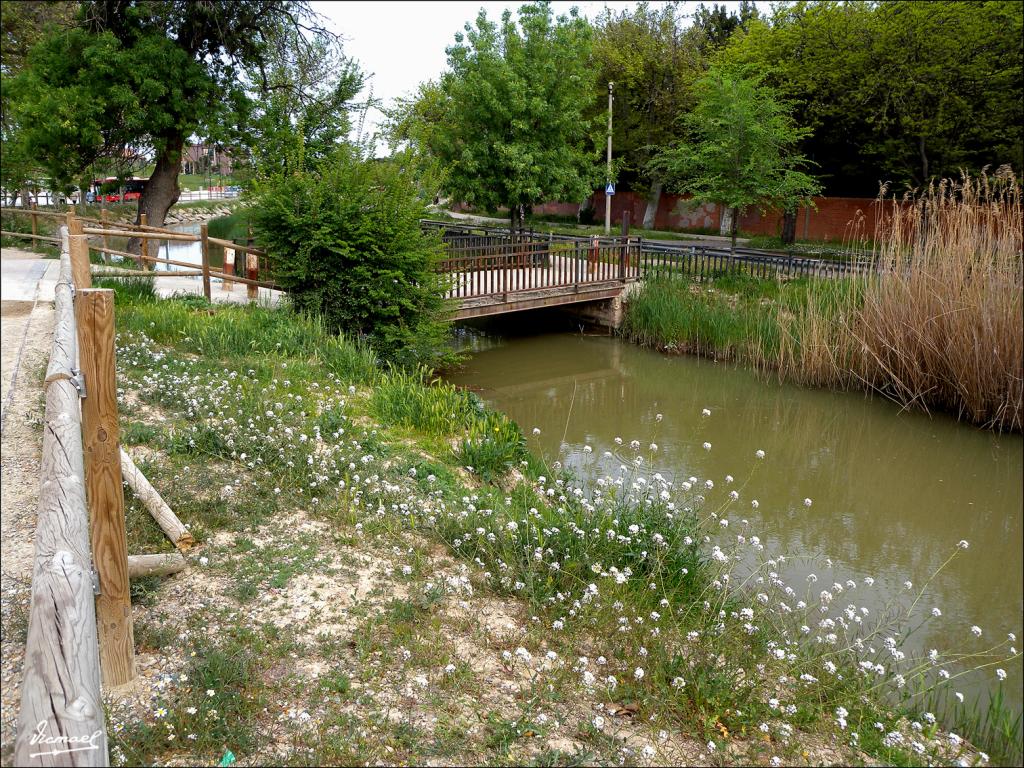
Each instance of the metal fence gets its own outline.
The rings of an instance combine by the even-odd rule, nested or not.
[[[527,247],[533,250],[535,261],[542,253],[555,254],[567,248],[580,254],[594,249],[629,253],[629,269],[624,271],[625,279],[644,279],[664,277],[689,277],[704,278],[734,274],[747,274],[755,277],[779,279],[814,278],[839,278],[866,274],[876,270],[877,266],[870,254],[850,252],[847,258],[826,259],[747,248],[732,249],[706,246],[678,246],[631,237],[587,237],[528,232],[513,235],[508,229],[429,220],[422,220],[424,230],[440,232],[449,255],[462,257],[477,256],[489,260],[488,268],[495,268],[498,262],[491,258],[504,247],[513,250]],[[453,271],[461,264],[447,259],[442,271]]]

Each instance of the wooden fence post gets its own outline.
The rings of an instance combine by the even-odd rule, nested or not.
[[[102,229],[108,229],[108,211],[104,206],[100,211],[101,217],[101,225]],[[104,234],[102,238],[103,249],[109,249],[110,248],[108,235]],[[103,252],[104,263],[109,265],[111,261],[111,256],[107,250]]]
[[[211,285],[210,278],[210,264],[208,234],[208,224],[202,223],[200,228],[201,246],[201,258],[203,278],[203,287],[204,295],[207,301],[212,301]]]
[[[72,276],[72,282],[75,289],[92,288],[89,260],[89,251],[87,238],[83,233],[83,223],[69,211],[67,217],[69,253]]]
[[[628,262],[629,234],[630,222],[630,211],[627,209],[623,211],[621,229],[623,242],[619,262],[619,279],[625,282],[626,276],[626,269]]]
[[[147,257],[151,256],[148,250],[148,238],[141,236],[141,242],[140,255]],[[143,270],[149,269],[149,263],[146,259],[140,258],[139,261],[139,268]],[[148,225],[148,216],[145,212],[140,215],[140,224],[144,227]]]
[[[32,239],[32,250],[36,250],[36,245],[37,241],[36,236],[38,235],[37,226],[37,212],[36,214],[37,204],[34,200],[31,205],[31,229],[33,238]]]
[[[223,270],[226,275],[234,275],[235,261],[235,249],[226,247],[224,249],[224,257]],[[222,291],[233,291],[234,282],[226,279],[222,281]]]
[[[100,592],[96,602],[102,680],[105,686],[120,686],[135,678],[134,643],[129,584],[116,388],[115,355],[114,296],[110,289],[87,289],[79,292],[75,297],[80,364],[85,381],[86,396],[82,401],[82,429],[85,466],[85,478],[94,566],[98,574]]]
[[[246,277],[251,280],[258,280],[258,255],[247,251],[246,256]],[[251,301],[258,300],[258,286],[254,284],[247,284],[247,298]]]

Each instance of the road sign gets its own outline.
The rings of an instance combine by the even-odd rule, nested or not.
[[[615,185],[612,183],[608,183],[605,190],[606,194],[610,196],[615,194]]]

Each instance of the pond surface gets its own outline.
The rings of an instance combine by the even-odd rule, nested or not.
[[[850,600],[880,610],[888,599],[907,600],[906,579],[923,586],[964,538],[971,544],[928,585],[921,606],[938,607],[944,614],[908,639],[910,649],[985,649],[1016,632],[1020,645],[1024,592],[1022,529],[1024,442],[1020,435],[997,435],[960,424],[947,417],[904,412],[884,399],[767,383],[748,370],[692,357],[668,357],[613,338],[566,333],[509,333],[507,325],[498,335],[466,335],[473,354],[464,369],[446,378],[472,390],[517,421],[527,435],[536,426],[543,431],[529,442],[550,461],[559,456],[568,467],[579,467],[608,451],[618,454],[604,467],[615,474],[633,453],[615,444],[614,437],[659,445],[650,469],[678,482],[692,475],[722,487],[726,473],[734,476],[742,498],[730,517],[747,517],[769,552],[792,558],[788,575],[802,579],[813,570],[825,584],[872,575],[877,581],[872,591],[862,587]],[[1019,711],[1021,704],[1020,660],[1000,665],[1010,673],[1005,690]],[[992,668],[957,687],[966,693],[983,691],[995,678]],[[984,629],[981,641],[970,635],[972,624]],[[758,448],[768,453],[764,462],[754,459]],[[831,557],[832,570],[821,563]]]

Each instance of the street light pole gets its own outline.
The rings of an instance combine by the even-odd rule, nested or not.
[[[606,185],[610,185],[612,181],[612,121],[613,87],[614,83],[610,81],[608,84],[608,124],[607,147],[607,160]],[[606,186],[605,234],[610,236],[611,218],[611,197]]]

